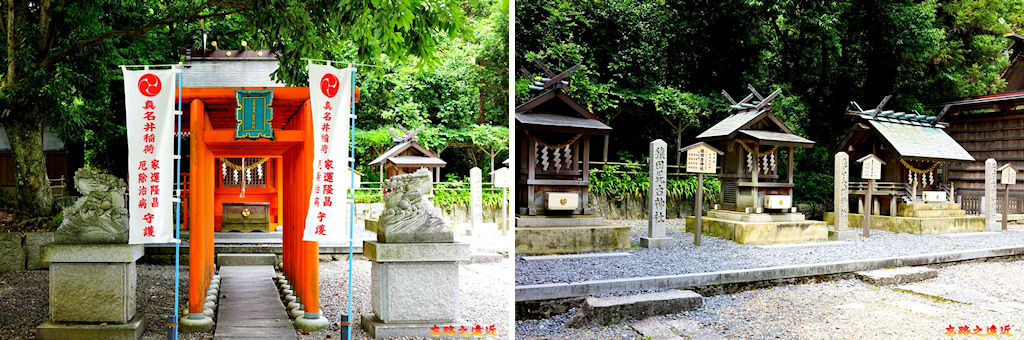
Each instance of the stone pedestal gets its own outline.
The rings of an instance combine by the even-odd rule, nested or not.
[[[469,245],[465,243],[385,243],[373,241],[363,241],[364,255],[371,260],[371,302],[373,314],[363,314],[362,326],[377,339],[404,336],[428,337],[433,326],[470,326],[460,319],[459,304],[459,261],[469,261]]]
[[[111,244],[87,244],[83,245],[51,245],[42,249],[42,261],[50,262],[49,299],[50,321],[40,326],[39,339],[57,339],[82,338],[77,334],[91,334],[85,338],[126,339],[137,339],[145,329],[145,317],[136,313],[136,261],[144,254],[143,245]],[[108,323],[100,328],[99,323]]]

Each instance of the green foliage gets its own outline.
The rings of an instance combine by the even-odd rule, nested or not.
[[[595,169],[590,172],[590,184],[589,189],[592,194],[604,195],[616,200],[635,199],[641,200],[646,199],[650,184],[649,175],[646,167],[638,163],[628,163],[623,165],[605,165],[600,169]],[[682,177],[670,176],[666,180],[667,198],[687,200],[694,200],[698,184],[697,177],[693,175],[680,176]],[[720,182],[717,177],[705,176],[704,181],[703,196],[705,203],[712,204],[720,202]]]

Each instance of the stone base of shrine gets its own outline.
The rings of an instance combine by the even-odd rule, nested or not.
[[[415,322],[385,323],[372,313],[363,313],[361,316],[361,326],[375,339],[408,338],[452,338],[465,339],[469,336],[460,335],[456,333],[464,327],[467,331],[463,334],[471,334],[471,331],[475,326],[468,323],[461,319],[447,322]],[[456,334],[445,335],[445,327],[451,327],[455,330]]]
[[[515,253],[520,254],[532,255],[547,254],[580,253],[588,252],[627,249],[631,248],[630,227],[615,225],[601,225],[597,226],[571,226],[549,227],[515,227]]]
[[[894,216],[872,215],[870,219],[870,229],[883,230],[898,233],[923,234],[943,234],[985,230],[985,220],[983,216],[961,216],[939,217],[916,217]],[[863,214],[848,214],[849,226],[851,230],[863,228],[864,223]],[[833,212],[826,212],[823,217],[827,223],[832,224],[835,218]]]
[[[546,254],[581,253],[587,252],[626,249],[631,248],[630,227],[626,226],[606,224],[602,217],[593,215],[535,216],[517,215],[515,229],[515,251],[519,254],[535,255]]]
[[[702,234],[731,240],[740,244],[774,244],[798,242],[819,241],[828,239],[828,231],[827,224],[823,221],[806,220],[802,214],[796,213],[769,214],[771,213],[751,214],[733,211],[711,210],[706,217],[702,217]],[[695,222],[694,216],[686,217],[686,232],[694,232]]]
[[[115,323],[109,323],[105,325],[93,324],[82,324],[61,322],[57,323],[50,321],[45,322],[36,327],[36,339],[60,339],[64,340],[85,339],[104,339],[133,340],[140,339],[145,331],[147,326],[145,313],[136,313],[132,319],[128,322],[123,324]]]

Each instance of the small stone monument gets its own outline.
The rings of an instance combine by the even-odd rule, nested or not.
[[[473,167],[470,171],[470,210],[471,230],[475,233],[479,234],[483,224],[482,219],[482,171],[477,167]],[[470,235],[468,231],[466,235]]]
[[[848,219],[849,209],[849,155],[844,152],[839,152],[835,154],[834,186],[834,210],[835,215],[834,224],[834,229],[829,231],[829,240],[840,240],[849,239],[855,237],[856,233],[849,229],[849,223]]]
[[[383,186],[386,211],[381,215],[377,241],[363,241],[364,255],[371,260],[371,299],[372,313],[362,314],[362,327],[376,338],[407,337],[423,337],[431,332],[431,328],[448,326],[473,328],[460,318],[459,289],[459,261],[469,261],[469,244],[453,242],[452,232],[436,214],[426,197],[431,187],[430,172],[422,168],[411,174],[399,175],[385,181]]]
[[[648,200],[649,220],[649,232],[648,237],[641,237],[641,246],[647,248],[653,248],[670,247],[675,244],[675,240],[666,236],[665,228],[666,218],[667,164],[667,143],[659,139],[650,143],[649,188]]]
[[[55,243],[43,248],[42,259],[49,262],[49,300],[50,320],[37,327],[37,339],[75,339],[80,338],[139,339],[146,328],[144,314],[136,312],[136,261],[144,254],[144,246],[126,244],[128,236],[127,210],[124,205],[125,181],[112,175],[96,174],[87,169],[79,169],[75,176],[75,186],[84,196],[62,212],[65,218],[55,234]]]
[[[990,158],[985,161],[985,200],[984,204],[985,226],[985,231],[996,231],[1001,230],[1001,226],[996,220],[995,216],[996,194],[997,166],[996,160]]]

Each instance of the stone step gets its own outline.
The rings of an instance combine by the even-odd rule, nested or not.
[[[922,282],[922,283],[902,285],[893,288],[894,290],[923,295],[944,300],[967,304],[979,304],[1000,303],[999,299],[990,296],[984,293],[966,288],[950,285],[935,283]]]
[[[960,203],[900,203],[897,207],[898,215],[903,216],[905,211],[939,210],[962,210]]]
[[[222,253],[217,255],[217,264],[220,266],[254,266],[265,265],[274,266],[277,262],[277,257],[273,254],[228,254]]]
[[[961,217],[966,216],[966,210],[912,210],[903,212],[900,216],[905,217],[929,218],[950,217]]]
[[[681,317],[677,319],[667,319],[657,320],[657,318],[649,318],[630,323],[629,326],[642,335],[643,339],[660,340],[677,339],[700,340],[713,340],[722,339],[722,337],[703,327],[701,323],[693,319],[685,317]]]
[[[703,305],[703,299],[701,295],[689,290],[670,290],[670,291],[627,296],[602,298],[588,297],[586,302],[574,316],[567,321],[565,327],[574,328],[609,325],[632,319],[642,319],[652,316],[678,313],[684,311],[697,309]]]
[[[921,281],[937,277],[938,271],[935,269],[924,267],[899,267],[901,268],[883,269],[856,272],[856,276],[862,281],[866,283],[878,286],[898,284],[904,283]]]
[[[749,222],[798,222],[803,221],[807,218],[801,213],[747,213],[734,211],[718,210],[712,210],[708,212],[708,217],[734,221]]]

